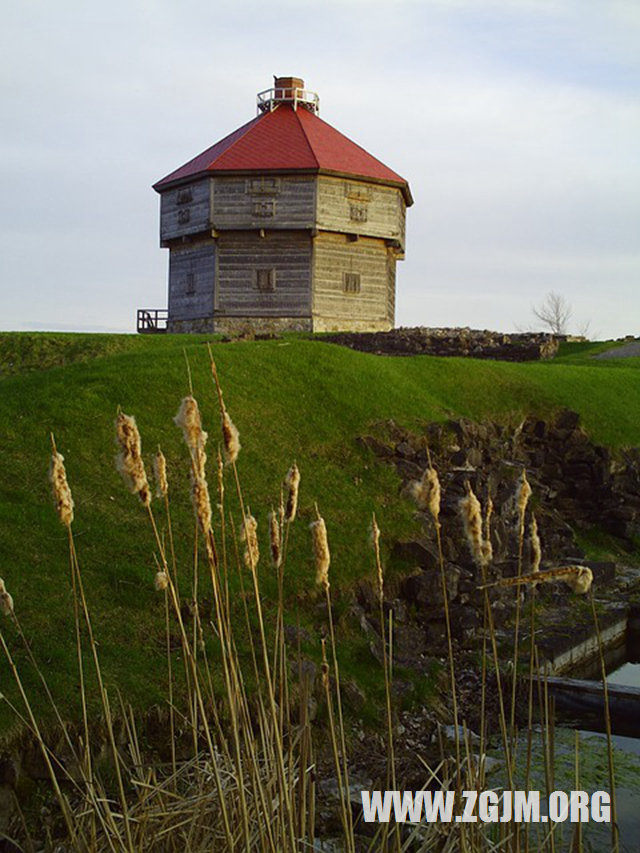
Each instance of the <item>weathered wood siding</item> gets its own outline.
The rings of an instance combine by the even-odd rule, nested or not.
[[[400,249],[404,249],[405,233],[405,218],[406,206],[400,190],[375,184],[325,176],[319,176],[318,181],[317,214],[317,229],[377,237],[398,241]]]
[[[390,258],[391,250],[387,249],[383,241],[364,237],[352,242],[343,234],[321,233],[314,241],[314,276],[313,325],[314,331],[338,330],[388,329],[393,326],[394,317],[391,311],[395,297],[389,293],[390,283],[390,271],[395,267]],[[345,292],[345,275],[358,275],[359,292]]]
[[[211,178],[204,178],[188,185],[164,191],[161,197],[160,238],[162,243],[179,238],[204,232],[211,229],[210,219],[211,203]]]
[[[315,181],[313,176],[263,176],[259,175],[248,177],[216,177],[214,184],[212,220],[214,228],[222,230],[252,228],[260,229],[299,228],[312,228],[314,224],[315,202]]]
[[[208,317],[213,316],[216,263],[216,247],[214,241],[210,240],[172,248],[170,252],[169,269],[169,288],[168,307],[170,320],[181,320]]]
[[[258,232],[221,232],[218,239],[218,283],[215,307],[216,313],[240,316],[309,316],[311,308],[311,236],[303,232],[266,232],[265,237],[260,237]],[[264,292],[258,285],[258,271],[274,270],[275,286],[273,292]]]

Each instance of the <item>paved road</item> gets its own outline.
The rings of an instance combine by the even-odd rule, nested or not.
[[[594,356],[594,358],[600,359],[634,357],[640,357],[640,341],[632,341],[619,347],[618,347],[605,351]]]

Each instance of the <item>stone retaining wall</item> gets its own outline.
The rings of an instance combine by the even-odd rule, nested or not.
[[[469,328],[438,328],[417,327],[393,329],[387,332],[355,333],[339,333],[323,336],[321,340],[346,346],[361,351],[378,354],[403,356],[416,355],[457,356],[512,361],[527,361],[553,358],[558,351],[559,339],[546,333],[528,333],[508,334],[485,330],[473,330]]]

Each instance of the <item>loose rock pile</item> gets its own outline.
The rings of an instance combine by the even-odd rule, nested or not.
[[[400,356],[415,355],[457,356],[510,361],[527,361],[553,358],[558,351],[558,339],[546,333],[530,333],[508,334],[485,330],[473,330],[469,328],[438,328],[416,327],[395,329],[386,332],[352,333],[338,333],[324,336],[318,340],[338,344],[369,353]]]

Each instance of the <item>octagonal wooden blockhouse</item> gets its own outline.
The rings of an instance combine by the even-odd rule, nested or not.
[[[302,79],[276,77],[273,88],[259,94],[257,116],[154,185],[161,198],[160,244],[170,250],[167,329],[171,332],[222,332],[267,331],[388,330],[394,326],[396,262],[404,257],[406,208],[413,203],[408,182],[318,117],[318,96],[304,89]],[[159,328],[149,314],[141,325],[139,312],[138,330],[151,332]]]

